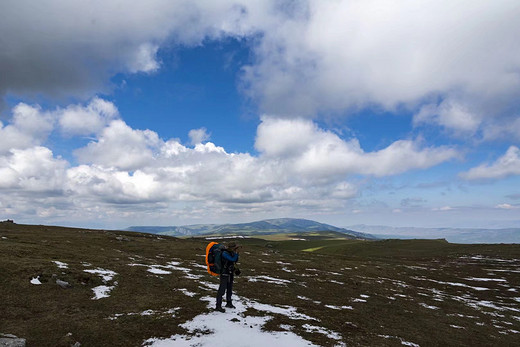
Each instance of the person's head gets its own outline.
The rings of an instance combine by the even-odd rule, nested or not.
[[[236,250],[240,247],[234,242],[231,242],[227,243],[227,244],[226,248],[231,251],[236,252]]]

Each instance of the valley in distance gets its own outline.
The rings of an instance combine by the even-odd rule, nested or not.
[[[512,241],[508,243],[480,242],[476,239],[458,243],[450,242],[453,236],[424,239],[382,239],[377,229],[351,227],[341,228],[306,220],[285,218],[240,224],[183,226],[179,227],[132,227],[127,230],[96,230],[37,225],[23,225],[8,221],[0,223],[0,345],[9,343],[13,346],[218,346],[228,344],[230,338],[250,346],[280,345],[289,346],[434,346],[514,346],[520,338],[520,246],[513,230],[508,234]],[[204,259],[206,246],[210,241],[223,242],[235,241],[243,246],[238,265],[242,273],[234,279],[235,309],[222,313],[213,311],[218,278],[208,275]],[[427,237],[435,237],[439,231],[431,230]],[[485,231],[471,230],[472,235]]]

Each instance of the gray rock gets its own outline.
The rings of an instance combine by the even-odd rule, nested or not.
[[[17,336],[10,334],[1,334],[0,332],[0,347],[25,347],[26,345],[26,340],[22,338],[18,338]]]
[[[63,288],[70,288],[71,286],[68,282],[57,279],[56,282],[56,284]]]

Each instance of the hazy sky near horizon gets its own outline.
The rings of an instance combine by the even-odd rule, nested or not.
[[[0,1],[0,219],[12,218],[17,222],[112,228],[134,225],[176,225],[196,223],[244,222],[277,217],[307,218],[340,226],[359,224],[447,227],[520,227],[520,3],[516,0],[475,1],[293,0],[201,0],[95,1]]]

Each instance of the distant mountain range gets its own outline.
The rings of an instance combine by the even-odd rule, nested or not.
[[[330,231],[339,232],[353,238],[360,239],[377,239],[372,235],[368,234],[317,222],[311,220],[288,218],[282,218],[278,219],[270,219],[248,223],[234,224],[202,224],[179,226],[131,226],[125,230],[173,236],[188,236],[211,235],[227,235],[231,234],[244,235],[264,234],[295,233],[323,231]]]
[[[369,233],[379,238],[388,239],[445,239],[449,242],[454,243],[520,243],[520,228],[489,229],[479,228],[430,228],[408,227],[394,227],[384,226],[362,225],[353,225],[347,227],[362,232]]]

